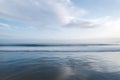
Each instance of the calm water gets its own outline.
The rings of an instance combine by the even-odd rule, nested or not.
[[[53,46],[55,45],[51,46],[26,46],[0,46],[0,80],[120,80],[120,54],[119,49],[120,51],[120,46],[118,45],[91,45],[87,46],[85,45],[79,46],[81,45],[73,46],[75,45],[69,46]]]

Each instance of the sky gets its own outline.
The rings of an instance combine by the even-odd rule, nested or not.
[[[94,39],[98,40],[107,39],[120,39],[120,0],[0,0],[0,41],[10,41],[20,40],[27,41],[27,40],[31,41],[35,40],[38,41],[42,41],[63,40],[61,41],[67,40],[71,40],[75,41],[86,40]]]

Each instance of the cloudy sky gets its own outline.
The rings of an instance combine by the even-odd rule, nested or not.
[[[39,40],[37,41],[46,40],[67,40],[96,39],[114,39],[112,38],[119,39],[120,37],[120,0],[0,0],[0,40]]]

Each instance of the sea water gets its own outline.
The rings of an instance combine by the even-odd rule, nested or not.
[[[0,80],[120,80],[120,45],[118,44],[12,44],[8,45],[0,45]]]

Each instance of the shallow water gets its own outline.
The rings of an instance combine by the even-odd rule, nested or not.
[[[26,52],[21,51],[17,52],[0,52],[0,80],[120,80],[120,52]]]

